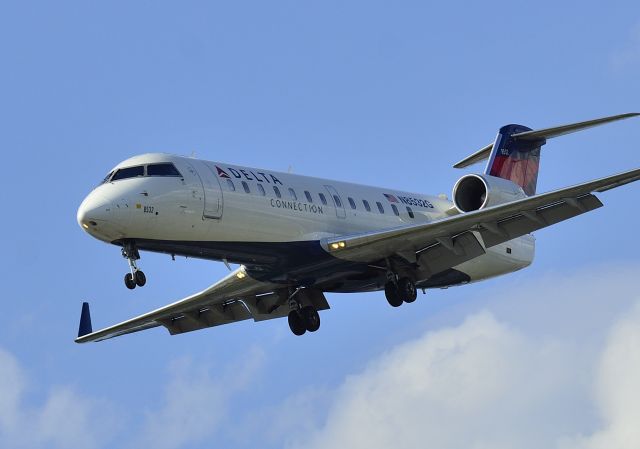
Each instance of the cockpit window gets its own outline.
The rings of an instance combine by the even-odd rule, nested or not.
[[[106,176],[101,183],[102,184],[104,184],[110,181],[111,176],[113,175],[114,171],[112,171],[107,175]]]
[[[164,176],[181,177],[180,173],[172,163],[159,163],[157,164],[151,164],[147,166],[147,176]]]
[[[112,171],[103,181],[103,183],[111,182],[113,181],[138,177],[148,176],[161,177],[182,177],[182,176],[173,163],[158,163],[152,164],[121,168],[115,171]]]
[[[135,167],[130,167],[118,169],[113,176],[111,180],[112,181],[131,178],[144,176],[144,166],[133,166]]]

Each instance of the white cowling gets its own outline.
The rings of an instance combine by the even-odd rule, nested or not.
[[[453,199],[455,207],[461,212],[469,212],[505,203],[527,197],[520,186],[508,180],[487,175],[470,174],[464,176],[457,181],[453,189]]]

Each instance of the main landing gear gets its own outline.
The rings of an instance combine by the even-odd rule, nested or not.
[[[133,289],[137,286],[142,287],[146,284],[146,277],[143,271],[139,270],[135,261],[140,259],[139,253],[133,242],[128,242],[123,245],[122,252],[123,257],[127,259],[131,271],[124,276],[124,283],[128,289]]]
[[[385,286],[385,295],[389,304],[394,307],[399,307],[403,302],[410,303],[414,302],[417,297],[417,292],[415,284],[410,278],[404,277],[398,279],[395,274],[390,274],[389,278]]]
[[[318,312],[314,307],[309,305],[304,307],[292,297],[300,290],[298,290],[292,294],[289,301],[290,311],[288,315],[288,320],[289,326],[293,334],[299,336],[303,335],[306,331],[313,332],[317,331],[320,327],[320,317]]]

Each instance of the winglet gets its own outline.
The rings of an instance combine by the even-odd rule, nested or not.
[[[90,312],[89,303],[87,302],[83,302],[78,333],[78,338],[86,335],[92,333],[92,328]]]

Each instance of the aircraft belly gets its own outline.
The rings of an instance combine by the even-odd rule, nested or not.
[[[487,249],[485,254],[453,268],[467,274],[472,282],[478,281],[517,271],[526,267],[532,263],[535,253],[535,238],[531,235],[526,235],[510,241],[496,245]]]

